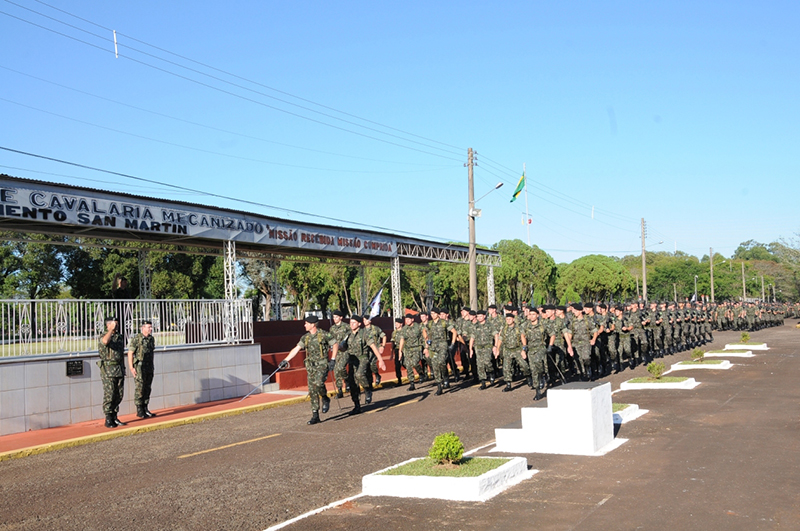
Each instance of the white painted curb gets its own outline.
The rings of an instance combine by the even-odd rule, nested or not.
[[[701,384],[693,378],[688,378],[687,380],[680,382],[645,383],[630,383],[629,381],[623,382],[620,386],[620,390],[630,390],[653,389],[692,389]]]
[[[755,354],[748,350],[749,351],[739,353],[729,352],[706,352],[703,357],[740,357],[744,358],[755,357]]]
[[[430,498],[460,501],[486,501],[506,489],[536,474],[538,470],[528,470],[526,457],[513,457],[506,463],[477,477],[446,477],[382,475],[383,472],[423,458],[415,458],[362,477],[362,494],[370,496],[386,496],[416,498]]]
[[[757,344],[753,344],[748,343],[748,344],[725,344],[725,350],[730,350],[734,349],[737,350],[741,349],[748,350],[769,350],[769,349],[766,343]]]
[[[724,370],[732,368],[733,365],[727,360],[722,360],[722,363],[716,364],[698,364],[694,363],[690,364],[683,364],[679,363],[671,365],[670,371],[690,370],[699,369],[713,369]]]
[[[628,407],[613,414],[613,424],[623,424],[638,418],[649,412],[649,410],[642,409],[641,410],[637,404],[629,404]]]

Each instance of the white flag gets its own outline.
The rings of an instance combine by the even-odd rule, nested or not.
[[[370,318],[374,318],[380,314],[380,309],[381,297],[383,289],[382,287],[370,303]]]

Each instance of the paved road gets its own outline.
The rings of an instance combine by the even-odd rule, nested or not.
[[[532,393],[524,386],[511,393],[466,387],[437,398],[429,384],[410,394],[403,388],[377,391],[376,402],[361,416],[347,418],[334,401],[322,424],[309,427],[307,403],[137,435],[0,463],[0,529],[245,529],[260,530],[336,500],[360,493],[360,476],[412,457],[424,455],[436,433],[454,430],[469,449],[492,442],[495,428],[519,421],[519,407],[530,405]],[[754,341],[766,340],[773,349],[755,358],[731,360],[738,365],[729,371],[693,371],[702,385],[694,390],[628,391],[615,394],[615,401],[637,403],[651,413],[622,427],[617,435],[631,440],[602,458],[528,454],[529,464],[542,472],[484,504],[365,497],[294,524],[287,529],[533,529],[800,529],[800,452],[798,331],[793,321],[782,328],[752,333]],[[615,390],[621,381],[646,372],[642,367],[608,378]],[[716,348],[739,337],[734,332],[717,334]],[[668,363],[689,357],[687,353],[667,358]]]

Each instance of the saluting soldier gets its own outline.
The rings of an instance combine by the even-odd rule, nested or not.
[[[103,409],[105,416],[105,427],[112,428],[126,425],[118,417],[119,405],[123,399],[125,370],[123,356],[124,347],[123,338],[119,330],[119,321],[114,317],[105,318],[106,333],[99,340],[99,362],[100,372],[103,389]]]

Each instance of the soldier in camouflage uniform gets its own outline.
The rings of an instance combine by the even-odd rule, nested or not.
[[[385,371],[385,365],[379,353],[373,337],[360,327],[362,317],[354,314],[350,319],[350,333],[347,337],[349,360],[354,379],[350,386],[351,393],[355,406],[351,414],[357,414],[361,412],[359,401],[360,388],[365,389],[365,403],[369,404],[372,400],[372,383],[367,374],[371,356],[375,356],[381,369]]]
[[[486,319],[486,312],[482,310],[477,312],[477,321],[470,331],[469,346],[476,359],[476,369],[478,378],[481,382],[480,389],[484,391],[487,387],[486,383],[488,375],[493,372],[492,357],[492,349],[495,335],[493,327]]]
[[[403,366],[399,353],[399,346],[403,333],[403,325],[404,321],[401,317],[394,320],[394,329],[392,332],[390,339],[392,346],[395,370],[396,377],[398,386],[402,383],[402,372],[401,370]]]
[[[421,382],[425,381],[425,373],[420,361],[424,340],[422,328],[420,325],[414,322],[414,317],[411,313],[404,316],[405,324],[399,335],[399,356],[406,369],[409,382],[409,391],[415,390],[415,379],[414,370],[419,377]]]
[[[423,346],[424,348],[426,338],[430,331],[430,312],[422,312],[420,315],[420,328],[423,334]],[[420,362],[423,368],[424,380],[428,380],[433,379],[433,370],[426,355],[421,355]]]
[[[135,335],[128,346],[128,366],[135,380],[135,390],[134,401],[138,418],[150,418],[156,416],[148,408],[154,374],[154,355],[155,341],[152,335],[152,321],[146,320],[141,325],[140,332]]]
[[[123,338],[119,331],[119,320],[110,317],[105,319],[106,332],[100,339],[98,349],[100,358],[98,362],[103,389],[103,409],[105,416],[105,427],[111,428],[126,425],[118,419],[119,404],[123,400],[125,371],[124,362],[124,347]]]
[[[547,374],[546,351],[550,341],[550,337],[548,328],[544,322],[539,318],[539,312],[532,308],[528,315],[528,320],[525,325],[524,332],[528,349],[527,356],[532,382],[535,387],[536,393],[534,399],[536,401],[543,397],[542,391],[545,387],[545,375]]]
[[[312,425],[320,422],[319,412],[320,406],[320,397],[322,400],[322,413],[328,413],[330,402],[324,382],[328,372],[328,353],[331,348],[334,359],[338,352],[338,344],[329,332],[317,328],[318,318],[313,315],[305,317],[304,325],[306,332],[284,360],[287,365],[302,349],[306,352],[304,364],[307,371],[308,391],[312,413],[312,417],[307,423]]]
[[[528,349],[524,331],[516,323],[514,314],[509,312],[506,316],[506,323],[495,338],[496,342],[496,346],[494,350],[494,356],[498,358],[501,354],[503,358],[503,377],[506,384],[502,392],[511,391],[512,375],[514,361],[519,366],[526,378],[529,385],[532,389],[533,385],[530,369],[527,362],[527,353]]]
[[[584,380],[592,380],[593,376],[591,366],[591,352],[597,328],[594,323],[585,316],[582,306],[579,302],[572,305],[573,318],[570,323],[563,331],[567,344],[567,351],[573,358],[577,357],[578,367],[582,368],[582,372]]]
[[[378,358],[383,354],[387,340],[385,333],[379,327],[371,325],[371,318],[369,314],[364,314],[363,318],[364,332],[372,338],[377,348],[377,353],[369,353],[369,361],[367,378],[371,381],[374,374],[374,386],[380,385],[381,379],[380,371],[378,369]],[[386,370],[384,365],[382,370]]]
[[[455,343],[457,333],[452,323],[439,317],[443,311],[439,308],[433,308],[431,311],[431,319],[427,333],[426,338],[427,349],[425,355],[429,358],[437,384],[437,391],[435,395],[442,395],[442,388],[449,388],[449,379],[447,375],[447,370],[448,346]]]
[[[337,390],[337,398],[343,398],[343,387],[347,385],[347,364],[349,356],[346,354],[340,356],[338,355],[334,357],[333,371],[335,386]],[[333,312],[333,320],[334,324],[331,326],[329,331],[338,345],[341,352],[342,350],[342,341],[346,338],[350,331],[349,326],[343,322],[343,312],[337,310]],[[347,389],[349,392],[349,384]]]

